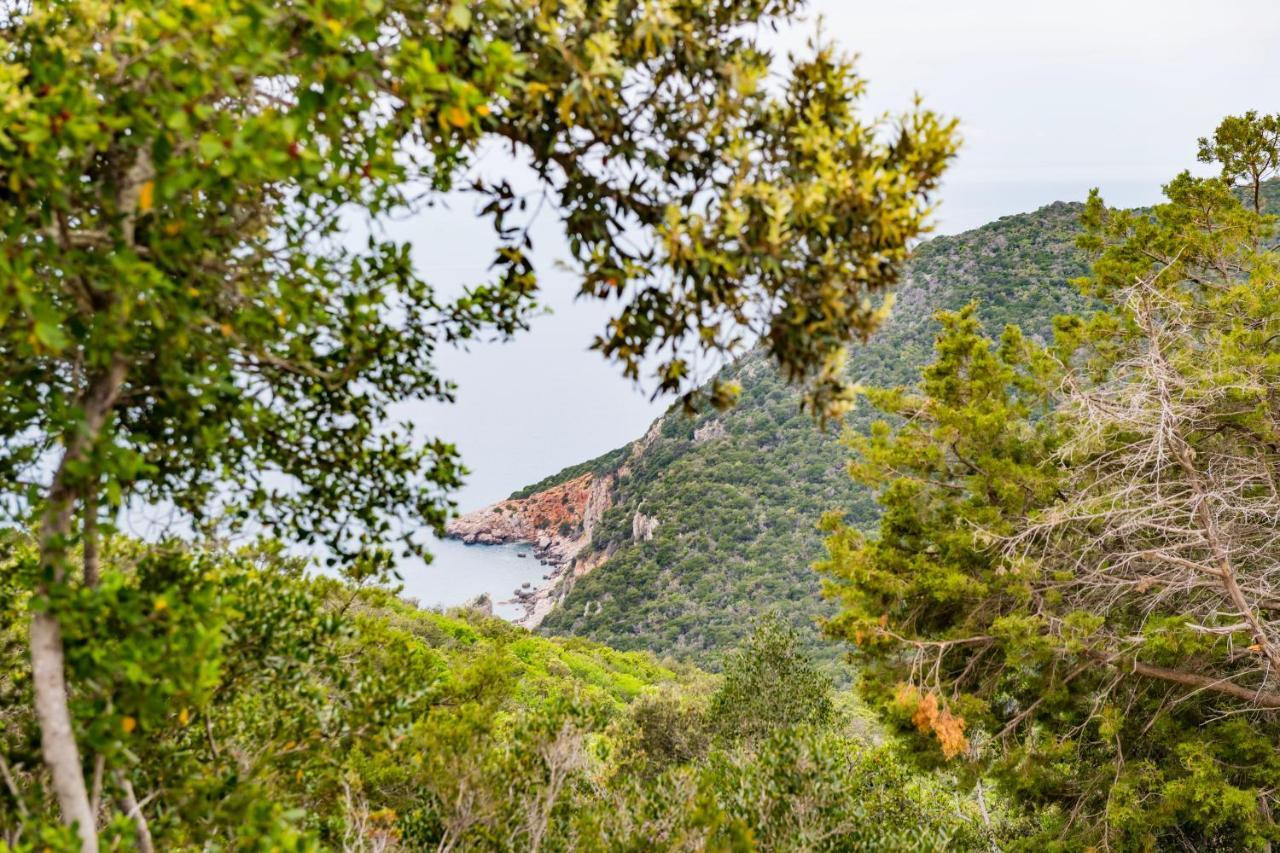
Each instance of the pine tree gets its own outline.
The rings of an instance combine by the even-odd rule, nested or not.
[[[1085,210],[1082,247],[1094,255],[1093,274],[1077,284],[1100,308],[1092,316],[1060,318],[1053,346],[1036,348],[1010,328],[998,343],[983,338],[969,311],[948,317],[920,389],[870,392],[871,400],[893,418],[855,441],[854,477],[878,488],[884,511],[877,536],[867,537],[829,518],[828,590],[843,606],[827,630],[858,645],[868,694],[902,727],[924,729],[946,749],[960,719],[974,773],[990,773],[1039,817],[1037,839],[1141,850],[1176,840],[1202,849],[1257,848],[1280,836],[1270,816],[1277,775],[1273,754],[1280,697],[1276,584],[1280,583],[1280,355],[1280,259],[1270,246],[1275,221],[1242,204],[1228,180],[1182,174],[1165,187],[1167,202],[1139,213],[1108,209],[1095,192]]]

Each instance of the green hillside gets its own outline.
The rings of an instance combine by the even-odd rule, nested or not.
[[[578,582],[542,625],[544,633],[581,635],[624,649],[648,649],[714,666],[721,652],[736,645],[757,615],[775,609],[804,632],[816,654],[833,659],[840,651],[820,641],[813,622],[829,611],[810,566],[823,547],[815,525],[823,512],[840,507],[855,523],[868,524],[876,518],[873,497],[846,477],[837,428],[823,431],[799,407],[799,395],[759,353],[752,353],[723,372],[744,387],[740,403],[730,411],[689,418],[672,411],[662,419],[660,436],[621,479],[616,502],[593,537],[593,550],[614,552],[608,561]],[[1012,322],[1043,335],[1054,315],[1082,308],[1082,299],[1067,282],[1085,272],[1085,263],[1073,244],[1080,205],[1056,203],[1031,213],[1009,216],[964,234],[933,239],[920,247],[912,263],[910,280],[899,292],[892,321],[865,346],[852,349],[848,370],[864,384],[889,385],[912,382],[929,354],[936,326],[932,315],[976,300],[990,330]],[[632,519],[637,511],[660,518],[654,538],[646,542],[632,541]],[[618,463],[617,451],[539,483],[543,489],[561,478]],[[869,421],[870,413],[861,409],[848,418],[847,427],[857,429]]]
[[[544,633],[581,635],[623,649],[647,649],[715,668],[720,655],[740,642],[755,616],[775,610],[803,632],[814,654],[832,661],[840,650],[819,638],[814,622],[831,611],[810,564],[822,554],[822,539],[815,526],[824,512],[838,510],[859,527],[874,523],[877,511],[872,494],[847,478],[838,428],[824,431],[799,406],[800,398],[760,352],[753,352],[721,374],[742,384],[742,398],[732,410],[689,418],[673,409],[661,419],[660,435],[621,478],[617,498],[593,537],[592,550],[612,554],[604,564],[576,582],[542,625]],[[914,383],[932,351],[937,311],[954,311],[973,300],[989,333],[1015,323],[1034,338],[1045,338],[1055,315],[1083,310],[1086,302],[1069,282],[1087,272],[1085,259],[1075,245],[1082,204],[1058,202],[1033,212],[1008,216],[960,235],[934,238],[919,247],[910,265],[908,282],[898,291],[893,317],[867,345],[851,348],[848,369],[864,385],[889,386]],[[614,471],[625,454],[616,450],[518,492],[521,496],[586,471]],[[637,511],[660,519],[652,540],[632,540],[632,519]],[[867,407],[849,415],[843,428],[860,430],[874,418]],[[1280,181],[1270,181],[1263,192],[1270,210],[1280,207]]]

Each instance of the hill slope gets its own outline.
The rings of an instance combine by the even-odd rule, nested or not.
[[[810,564],[823,553],[817,522],[826,510],[841,509],[854,524],[871,524],[877,515],[873,495],[852,483],[844,472],[846,455],[835,431],[823,432],[799,407],[799,398],[760,353],[750,353],[723,372],[743,385],[742,399],[733,410],[690,418],[673,411],[657,420],[643,439],[522,489],[489,511],[489,518],[520,519],[522,524],[498,526],[509,534],[483,538],[490,526],[483,511],[464,517],[453,530],[473,541],[528,539],[517,530],[534,526],[543,553],[556,568],[549,585],[528,598],[529,624],[547,633],[580,635],[623,649],[647,649],[714,667],[721,652],[737,645],[757,615],[774,610],[805,632],[815,653],[832,659],[839,650],[819,641],[814,621],[830,611]],[[1084,259],[1074,246],[1081,205],[1059,202],[1030,213],[1009,216],[963,234],[932,239],[917,250],[890,322],[866,345],[850,350],[849,373],[864,385],[912,384],[931,354],[937,313],[976,301],[989,332],[1015,322],[1032,336],[1046,336],[1054,316],[1086,307],[1069,282],[1086,271]],[[604,495],[590,509],[567,504],[570,520],[545,518],[543,506],[572,480],[575,494]],[[873,414],[861,408],[847,419],[846,428],[865,428]],[[1272,182],[1269,195],[1280,204],[1280,183]]]

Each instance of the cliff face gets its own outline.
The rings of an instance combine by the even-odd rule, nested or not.
[[[630,445],[612,470],[583,473],[521,497],[513,497],[451,520],[446,526],[446,534],[467,544],[489,545],[509,543],[533,544],[536,557],[551,568],[543,583],[533,588],[514,591],[514,600],[523,605],[525,613],[514,622],[528,628],[536,628],[546,616],[571,590],[575,581],[603,563],[613,552],[612,547],[595,553],[590,548],[594,534],[606,511],[613,507],[619,480],[629,475],[631,462],[639,458],[657,438],[664,419],[659,418],[641,439]],[[651,537],[659,519],[636,515],[639,534]]]
[[[447,534],[468,544],[530,543],[534,546],[536,557],[552,568],[544,583],[535,588],[514,591],[514,600],[522,604],[525,612],[516,622],[527,628],[536,628],[560,599],[567,584],[596,565],[598,561],[577,563],[575,558],[589,546],[595,527],[610,506],[616,475],[587,473],[523,498],[511,498],[454,519],[446,525]]]
[[[508,499],[452,520],[446,525],[447,534],[468,544],[495,544],[525,542],[534,545],[537,557],[553,565],[562,566],[574,558],[590,541],[593,528],[610,504],[613,477],[609,474],[601,477],[588,473],[523,498]]]

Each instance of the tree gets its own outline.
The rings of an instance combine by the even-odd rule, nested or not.
[[[803,725],[828,726],[835,716],[833,686],[829,677],[815,666],[802,650],[798,632],[772,615],[763,618],[742,648],[730,654],[725,662],[723,683],[711,699],[708,715],[710,727],[718,735],[732,742],[760,743],[778,731]]]
[[[1050,501],[1057,489],[1057,471],[1046,464],[1060,441],[1050,407],[1056,367],[1047,354],[1010,326],[996,343],[984,337],[974,304],[957,313],[942,313],[934,362],[925,368],[919,389],[867,389],[868,400],[894,421],[876,421],[868,434],[846,437],[856,455],[849,469],[855,480],[876,490],[882,512],[876,538],[868,537],[832,513],[823,519],[828,557],[816,567],[825,574],[824,593],[841,601],[841,612],[823,625],[827,634],[853,642],[860,652],[864,690],[873,703],[937,741],[948,757],[971,752],[965,729],[982,707],[954,689],[959,685],[986,684],[1000,673],[1003,662],[991,654],[993,625],[1030,607],[1028,578],[991,555],[992,543],[1013,534],[1021,517]]]
[[[1212,139],[1200,138],[1198,158],[1201,162],[1221,164],[1221,177],[1234,185],[1242,187],[1250,194],[1254,212],[1260,215],[1263,211],[1262,185],[1267,179],[1280,173],[1280,114],[1259,116],[1256,111],[1248,111],[1242,116],[1229,116],[1220,123]]]
[[[795,63],[780,90],[763,85],[771,58],[747,29],[788,20],[801,6],[794,0],[683,4],[454,2],[268,3],[258,0],[152,3],[65,0],[8,9],[0,23],[0,262],[1,478],[16,516],[38,528],[38,585],[30,640],[44,759],[66,823],[78,826],[85,851],[97,845],[65,673],[61,623],[73,588],[100,582],[99,530],[127,500],[169,505],[201,530],[245,522],[317,546],[359,576],[388,566],[384,547],[421,552],[423,530],[442,525],[463,471],[451,444],[384,423],[391,404],[405,399],[451,399],[452,387],[433,367],[436,349],[484,334],[517,333],[536,297],[536,274],[528,261],[526,201],[499,179],[474,180],[496,233],[495,278],[446,303],[412,268],[406,247],[378,235],[381,217],[415,209],[454,185],[482,145],[505,143],[534,165],[562,222],[587,295],[621,300],[597,347],[635,377],[647,355],[659,353],[658,387],[694,403],[691,358],[742,347],[749,319],[792,378],[810,378],[814,405],[838,409],[846,397],[835,367],[839,346],[871,330],[881,315],[875,299],[896,280],[910,241],[926,228],[931,193],[955,147],[953,125],[918,107],[888,125],[863,122],[854,111],[864,85],[829,47]],[[359,249],[344,239],[342,225],[354,216],[370,219],[372,238]],[[733,389],[716,387],[711,401],[725,403]]]
[[[874,539],[829,518],[828,589],[844,606],[827,629],[864,650],[866,688],[891,718],[935,735],[945,749],[960,719],[966,754],[1042,815],[1038,846],[1046,837],[1130,849],[1165,843],[1224,849],[1259,848],[1280,836],[1270,816],[1277,775],[1272,755],[1280,704],[1274,588],[1280,576],[1280,539],[1275,534],[1280,408],[1275,342],[1280,336],[1280,263],[1269,244],[1275,222],[1242,205],[1226,181],[1182,174],[1164,188],[1168,202],[1141,213],[1107,209],[1095,192],[1085,209],[1083,247],[1095,255],[1092,275],[1078,284],[1101,308],[1088,318],[1060,318],[1053,347],[1035,347],[1008,328],[998,345],[985,338],[970,312],[948,317],[920,390],[872,391],[871,401],[896,419],[855,440],[854,476],[878,488],[884,512]]]

